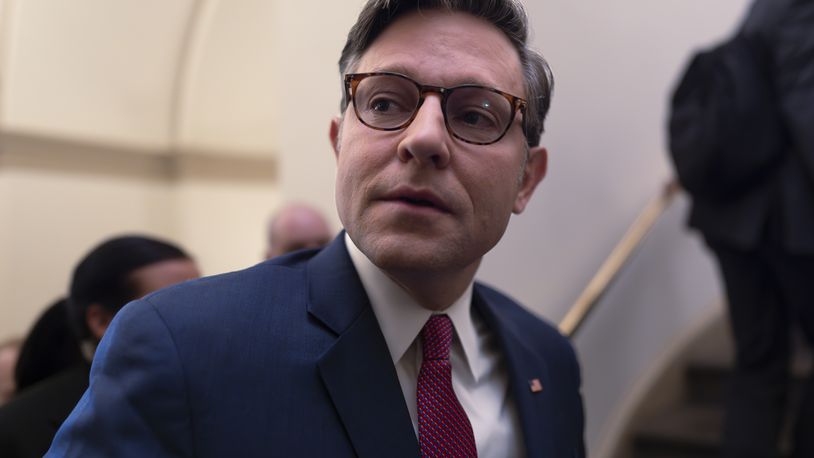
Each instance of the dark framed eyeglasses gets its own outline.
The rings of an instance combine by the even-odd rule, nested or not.
[[[391,72],[374,72],[368,73],[345,74],[345,101],[351,101],[357,118],[365,125],[376,130],[393,131],[405,128],[412,122],[429,92],[441,95],[441,106],[447,131],[454,137],[468,143],[479,145],[488,145],[499,141],[510,128],[518,111],[525,114],[526,101],[521,98],[493,88],[469,84],[448,88],[421,84],[404,75]]]

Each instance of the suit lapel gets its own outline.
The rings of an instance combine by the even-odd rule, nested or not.
[[[419,457],[418,444],[390,354],[371,306],[344,245],[344,232],[337,239],[310,262],[308,267],[309,289],[309,313],[338,335],[337,340],[322,356],[317,364],[320,375],[358,455],[362,457]]]
[[[553,393],[546,389],[550,379],[547,365],[539,353],[529,348],[510,321],[503,316],[498,309],[498,304],[487,302],[476,283],[473,296],[473,305],[496,335],[502,351],[506,358],[511,393],[519,414],[523,432],[527,456],[539,456],[554,457],[556,453],[553,434],[554,414],[551,410]],[[531,389],[531,385],[536,378],[543,390],[535,392]]]

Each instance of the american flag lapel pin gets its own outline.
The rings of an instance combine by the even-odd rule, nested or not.
[[[543,391],[543,387],[539,379],[538,378],[534,378],[534,379],[529,380],[529,384],[530,390],[533,393],[538,393],[542,391]]]

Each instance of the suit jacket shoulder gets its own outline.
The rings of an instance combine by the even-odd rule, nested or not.
[[[242,271],[198,280],[163,290],[127,305],[117,314],[99,347],[91,372],[90,387],[60,430],[48,457],[145,456],[267,456],[270,449],[279,456],[388,457],[417,457],[420,453],[410,417],[384,337],[340,236],[322,251],[307,251],[269,261]],[[550,326],[533,317],[505,297],[479,286],[479,307],[505,349],[519,409],[530,456],[573,456],[583,431],[576,412],[582,408],[573,369],[565,369],[567,360],[576,363],[566,342]],[[528,381],[537,376],[546,389],[530,397]]]
[[[48,457],[162,456],[267,456],[270,450],[281,456],[418,456],[418,446],[386,344],[340,237],[324,250],[302,252],[262,263],[246,270],[192,281],[163,290],[127,305],[115,316],[98,349],[91,371],[90,387],[59,432]]]

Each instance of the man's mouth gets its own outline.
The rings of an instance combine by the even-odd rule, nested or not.
[[[408,197],[402,197],[398,200],[400,200],[409,204],[421,206],[431,207],[435,207],[435,205],[430,201],[422,199],[416,199]]]
[[[429,191],[425,190],[416,190],[404,188],[400,188],[386,195],[382,200],[401,202],[411,206],[429,208],[445,213],[451,212],[440,197]]]

